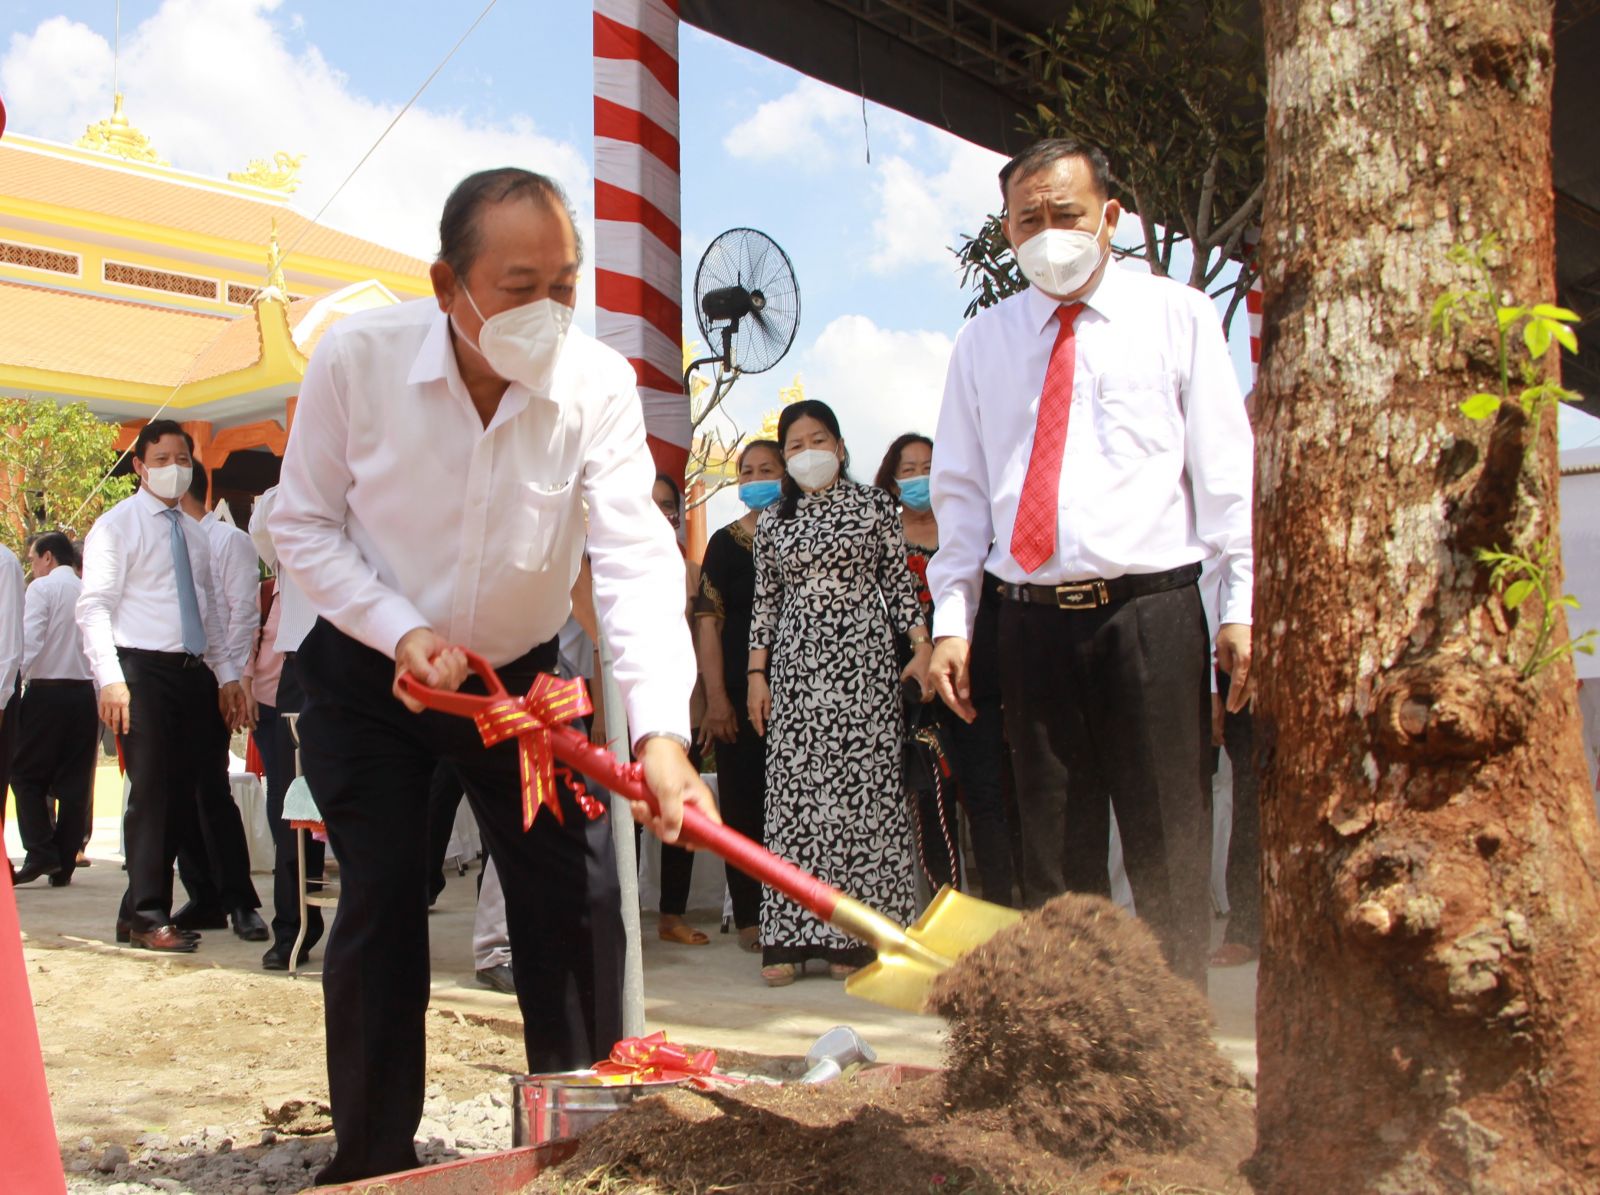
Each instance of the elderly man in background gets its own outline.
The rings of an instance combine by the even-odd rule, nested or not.
[[[75,571],[80,559],[70,539],[59,531],[39,535],[29,548],[29,565],[33,579],[26,590],[22,671],[26,684],[18,711],[18,747],[13,767],[12,784],[25,858],[14,879],[19,885],[47,875],[53,887],[69,885],[79,850],[88,836],[92,813],[92,792],[99,737],[95,692],[74,611],[83,585]]]

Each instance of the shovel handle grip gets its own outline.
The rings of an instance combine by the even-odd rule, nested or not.
[[[696,807],[685,804],[679,841],[714,853],[729,864],[767,886],[777,890],[823,920],[831,922],[842,893],[727,826],[712,820]],[[551,727],[551,747],[556,758],[627,799],[640,801],[659,813],[659,802],[644,782],[642,766],[637,763],[622,763],[610,752],[569,727]]]

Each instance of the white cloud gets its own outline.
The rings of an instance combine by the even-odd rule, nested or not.
[[[166,0],[154,14],[123,38],[119,77],[129,118],[175,166],[219,178],[279,149],[306,155],[293,205],[308,216],[320,208],[398,113],[400,106],[366,99],[312,44],[293,49],[287,39],[296,18],[274,18],[281,0]],[[457,180],[476,169],[513,164],[551,174],[567,188],[591,245],[589,169],[580,148],[540,133],[525,116],[491,124],[428,107],[426,94],[401,120],[324,214],[326,224],[428,259],[436,249],[437,218],[444,198]],[[0,65],[0,79],[14,131],[70,142],[111,110],[111,52],[105,38],[85,25],[57,16],[40,23],[30,34],[14,34]]]
[[[909,266],[932,265],[954,270],[956,264],[949,250],[958,244],[959,233],[977,233],[984,219],[999,207],[996,175],[1005,157],[943,133],[929,131],[925,139],[945,152],[943,169],[924,170],[904,157],[891,157],[883,164],[875,185],[878,207],[874,223],[874,250],[867,264],[877,273],[889,273]]]
[[[808,77],[778,99],[766,101],[725,135],[722,146],[731,157],[753,160],[780,159],[813,167],[835,161],[841,138],[854,131],[857,145],[861,134],[861,99]]]

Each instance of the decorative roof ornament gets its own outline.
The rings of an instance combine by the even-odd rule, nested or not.
[[[131,125],[123,111],[123,95],[118,91],[114,97],[114,111],[110,118],[89,126],[76,144],[80,147],[121,157],[129,160],[164,165],[169,163],[154,150],[146,134]]]
[[[258,304],[269,299],[286,305],[289,301],[286,282],[282,270],[283,255],[280,247],[277,217],[273,217],[267,255],[267,277],[265,286],[256,292],[253,301]]]
[[[277,151],[270,165],[265,159],[252,159],[243,171],[229,173],[228,177],[230,181],[291,193],[297,190],[299,185],[298,174],[306,155],[292,155],[285,151]]]

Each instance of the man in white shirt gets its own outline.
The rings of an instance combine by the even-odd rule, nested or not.
[[[236,936],[248,941],[264,941],[270,935],[257,910],[261,904],[251,879],[248,841],[230,783],[232,727],[217,714],[193,729],[199,746],[197,801],[200,834],[194,842],[179,849],[178,872],[190,899],[174,913],[173,923],[186,930],[227,929],[230,922]],[[242,678],[248,671],[260,625],[260,576],[255,549],[248,535],[208,510],[209,478],[203,463],[194,461],[189,488],[178,507],[205,530],[211,555],[211,580],[224,629],[224,653]],[[247,691],[245,726],[254,727]]]
[[[226,654],[224,624],[213,592],[207,535],[198,523],[176,507],[190,480],[193,441],[177,422],[157,419],[140,429],[132,455],[141,488],[97,519],[85,541],[82,589],[75,612],[99,693],[100,719],[120,737],[130,788],[123,820],[128,883],[117,922],[117,938],[142,948],[166,952],[193,952],[199,935],[171,924],[172,867],[179,847],[199,833],[194,797],[199,757],[194,734],[216,706],[230,725],[245,715],[238,670]]]
[[[515,744],[485,749],[471,720],[421,710],[394,689],[405,672],[434,687],[457,688],[468,678],[462,647],[485,655],[513,694],[556,665],[556,643],[585,544],[584,507],[598,609],[612,648],[636,750],[663,813],[642,820],[675,839],[685,799],[715,810],[688,757],[688,701],[696,668],[682,609],[683,567],[669,528],[650,506],[653,476],[633,370],[622,357],[570,326],[579,269],[577,234],[560,188],[538,174],[507,168],[469,176],[445,202],[440,259],[431,269],[437,300],[351,315],[327,332],[307,367],[270,525],[282,567],[321,615],[297,654],[308,702],[300,720],[303,765],[341,867],[340,901],[326,952],[324,979],[332,1111],[339,1152],[318,1181],[348,1181],[412,1166],[424,1088],[424,1016],[430,991],[427,940],[427,791],[436,760],[455,763],[503,886],[530,1070],[565,1070],[603,1059],[620,1036],[623,936],[608,820],[590,821],[562,781],[562,822],[544,809],[525,833]]]
[[[18,711],[18,744],[11,781],[25,858],[14,879],[19,885],[47,875],[52,886],[68,885],[90,825],[94,772],[99,739],[95,693],[74,612],[82,586],[75,570],[80,561],[70,539],[59,531],[39,535],[29,547],[29,565],[33,579],[26,590],[21,671],[26,684]]]
[[[1017,778],[1026,889],[1036,903],[1066,890],[1106,893],[1110,812],[1114,808],[1137,910],[1154,928],[1175,971],[1205,986],[1209,923],[1209,652],[1205,616],[1195,582],[1204,558],[1218,555],[1222,625],[1216,637],[1218,665],[1233,676],[1229,708],[1240,708],[1249,696],[1252,440],[1218,315],[1203,292],[1111,263],[1109,245],[1121,208],[1109,195],[1109,170],[1101,152],[1071,141],[1037,142],[1001,171],[1005,232],[1031,287],[973,318],[956,339],[936,439],[930,488],[943,542],[927,573],[935,604],[933,678],[946,702],[969,718],[968,646],[984,567],[998,578],[1002,602],[999,659],[1007,732]]]
[[[8,786],[16,736],[16,700],[20,691],[25,579],[20,562],[9,548],[0,543],[0,830],[4,824],[4,794]]]

